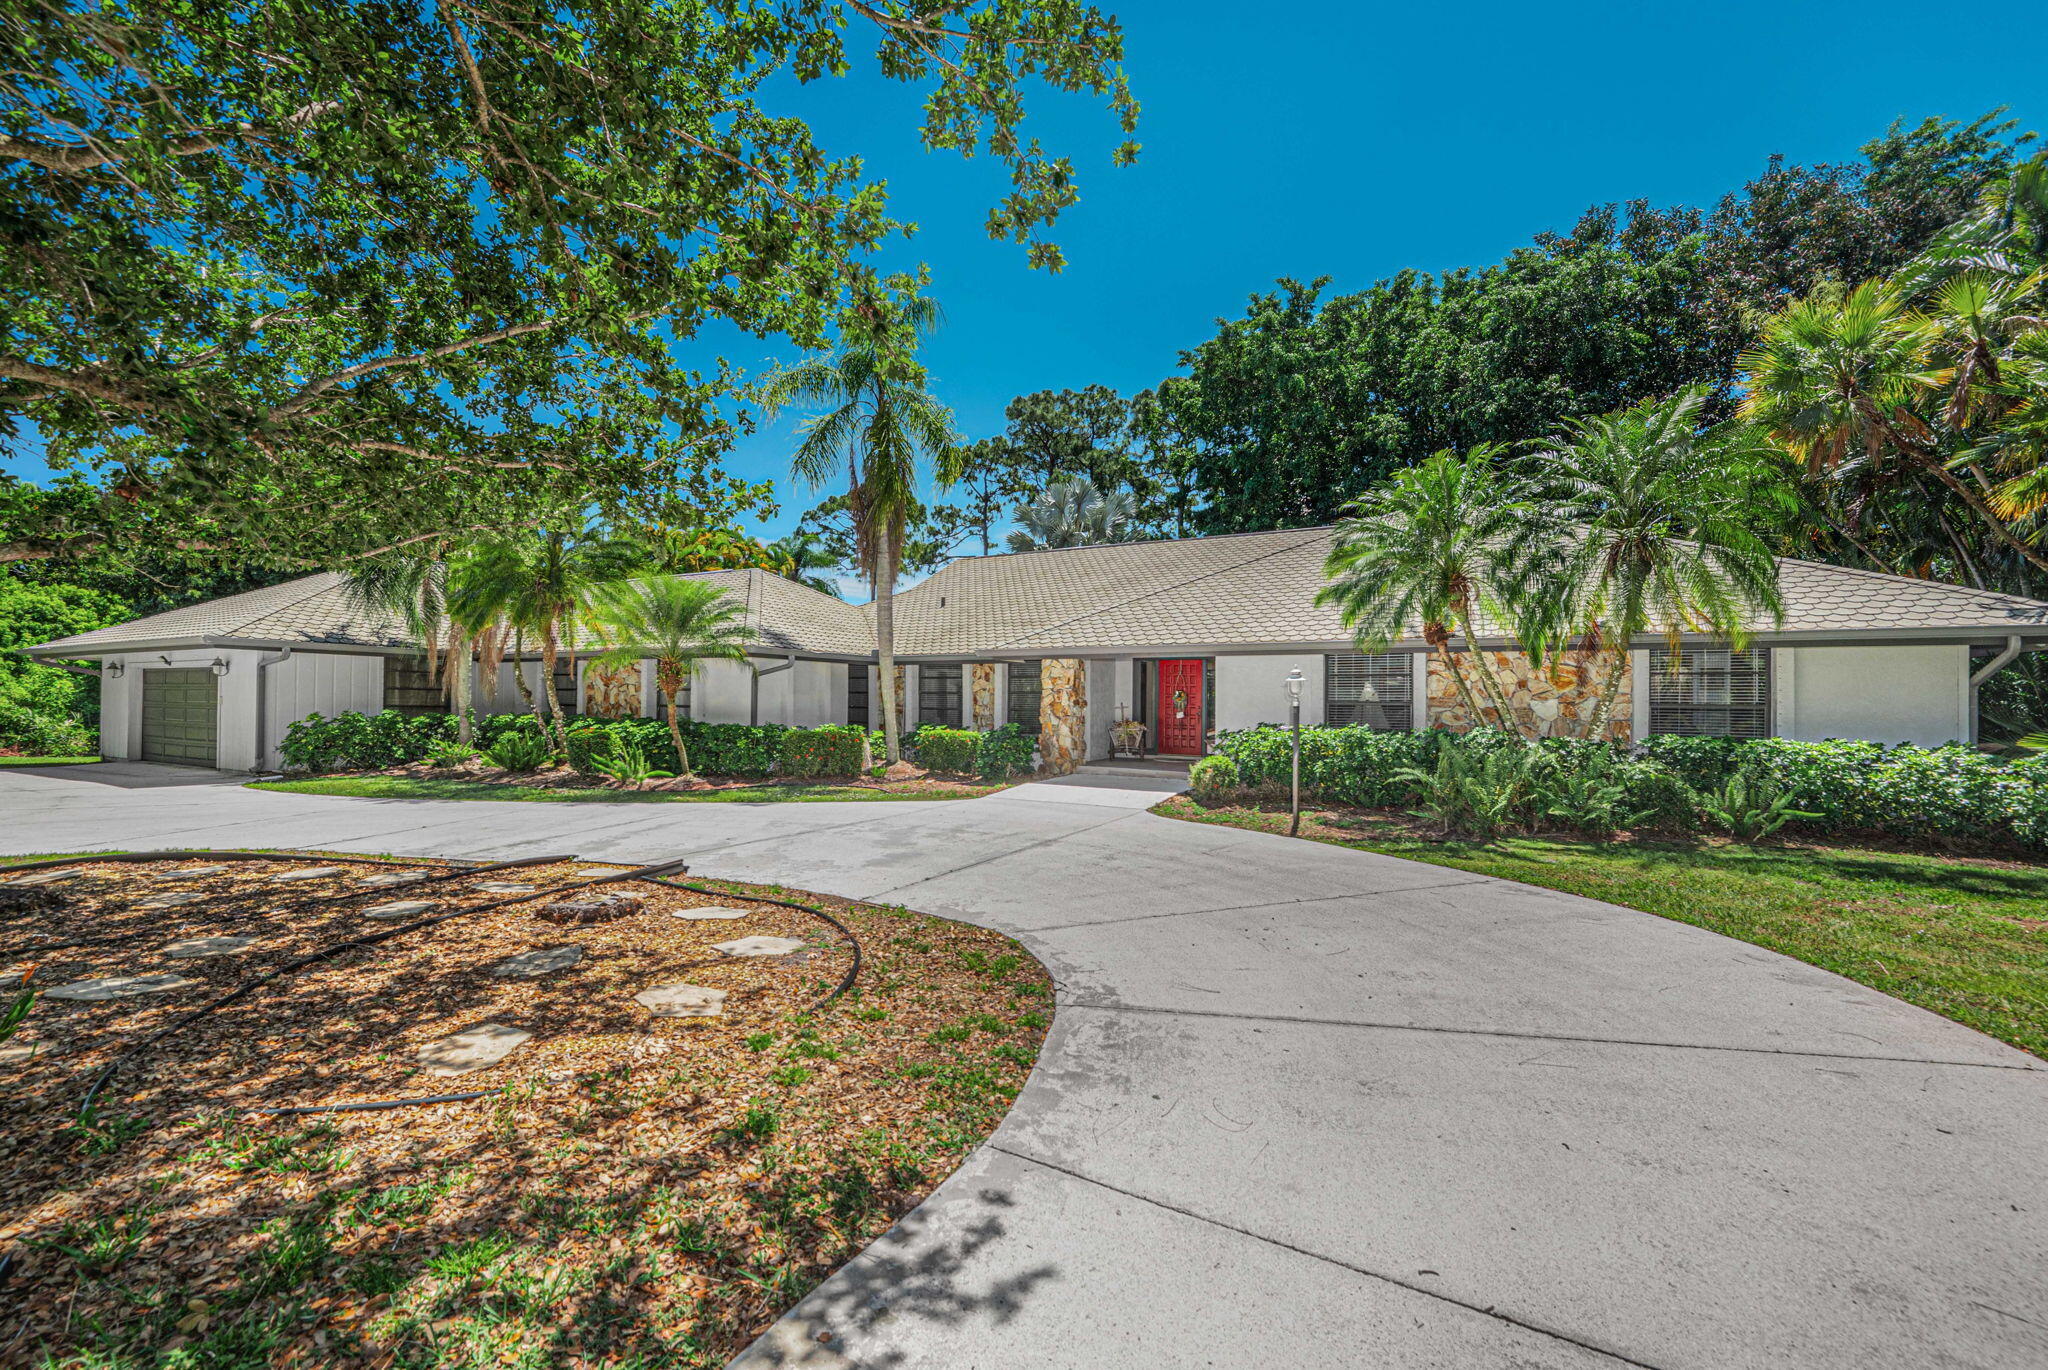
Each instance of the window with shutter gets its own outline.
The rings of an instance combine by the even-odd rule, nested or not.
[[[1325,673],[1325,722],[1330,726],[1360,725],[1383,731],[1411,731],[1413,726],[1413,656],[1405,653],[1364,654],[1348,653],[1327,655]]]
[[[918,671],[918,723],[958,728],[962,726],[962,667],[957,664],[922,664]]]
[[[1026,735],[1037,736],[1040,726],[1041,662],[1037,660],[1008,662],[1006,674],[1007,706],[1007,719]]]
[[[855,662],[848,667],[848,721],[851,726],[869,727],[869,678],[868,667],[863,663]]]
[[[1688,647],[1674,655],[1666,648],[1652,648],[1648,654],[1650,670],[1650,711],[1648,731],[1653,734],[1758,738],[1771,736],[1770,650],[1758,647],[1738,651],[1726,648]]]

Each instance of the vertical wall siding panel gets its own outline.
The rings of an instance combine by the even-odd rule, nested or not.
[[[282,763],[278,748],[291,724],[315,713],[328,717],[351,710],[373,714],[383,707],[383,661],[377,656],[328,653],[300,653],[270,668],[264,678],[264,735],[268,754],[262,764],[272,767]]]

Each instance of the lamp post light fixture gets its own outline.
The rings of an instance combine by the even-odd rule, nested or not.
[[[1291,749],[1291,777],[1290,836],[1298,836],[1300,813],[1300,750],[1301,704],[1305,680],[1300,667],[1293,668],[1285,681],[1290,711]]]

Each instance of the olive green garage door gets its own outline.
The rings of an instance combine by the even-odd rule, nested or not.
[[[144,670],[141,754],[143,761],[213,767],[216,763],[217,679],[210,668]]]

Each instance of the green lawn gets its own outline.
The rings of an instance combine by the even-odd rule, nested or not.
[[[371,776],[337,776],[293,781],[253,782],[248,788],[281,792],[353,797],[527,802],[644,802],[755,803],[843,801],[920,801],[974,798],[1004,788],[999,785],[971,786],[943,790],[895,791],[848,785],[767,785],[693,792],[633,791],[598,788],[547,788],[472,780]]]
[[[1367,815],[1304,814],[1304,834],[1313,839],[1508,879],[1602,900],[1692,924],[1797,958],[1960,1022],[2039,1056],[2048,1057],[2048,866],[1807,845],[1591,843],[1566,839],[1507,839],[1488,846],[1426,841]],[[1181,819],[1285,832],[1288,815],[1249,808],[1206,809],[1177,797],[1154,810]]]
[[[51,766],[93,764],[102,760],[97,756],[32,756],[0,755],[0,767]]]

